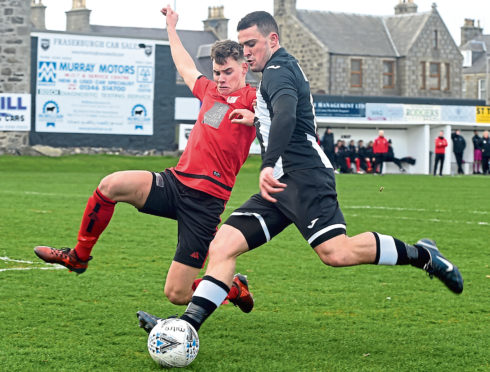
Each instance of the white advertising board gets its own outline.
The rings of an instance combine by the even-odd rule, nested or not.
[[[178,129],[179,134],[178,145],[178,150],[180,151],[184,151],[186,147],[190,133],[191,131],[194,126],[194,124],[179,124]],[[259,141],[255,138],[253,143],[251,145],[249,154],[260,154],[261,152]]]
[[[31,127],[31,94],[0,93],[0,131],[30,131]]]
[[[36,33],[38,40],[38,49],[36,99],[36,132],[117,134],[134,135],[153,135],[153,107],[155,60],[155,41],[52,33]]]

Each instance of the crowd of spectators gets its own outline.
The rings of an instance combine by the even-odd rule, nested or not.
[[[321,140],[321,146],[337,172],[342,173],[370,173],[381,174],[383,171],[383,163],[388,162],[392,162],[398,166],[400,172],[405,172],[405,168],[401,165],[404,162],[414,165],[416,160],[410,157],[400,158],[395,158],[391,140],[384,138],[384,131],[380,130],[376,139],[372,140],[365,144],[363,140],[358,140],[356,144],[355,139],[347,142],[341,138],[335,142],[331,128],[327,128]]]

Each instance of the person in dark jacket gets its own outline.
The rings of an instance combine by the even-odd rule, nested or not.
[[[453,143],[453,150],[456,160],[458,168],[458,174],[464,174],[463,167],[462,169],[463,158],[464,148],[465,150],[466,144],[465,140],[461,135],[461,134],[460,130],[456,130],[451,136]]]
[[[325,153],[330,161],[331,161],[334,168],[335,169],[336,168],[335,159],[335,148],[334,135],[331,128],[327,126],[326,130],[323,135],[322,139],[321,144]]]
[[[406,172],[406,171],[403,167],[401,161],[401,159],[395,157],[391,139],[389,139],[388,142],[388,150],[386,154],[385,153],[385,157],[384,161],[387,162],[392,162],[396,164],[401,172]]]
[[[372,165],[371,160],[372,154],[373,153],[369,154],[367,149],[364,145],[364,144],[363,140],[359,140],[357,146],[359,159],[360,161],[360,168],[365,171],[363,172],[371,173],[372,171]]]
[[[473,174],[481,174],[480,170],[480,166],[482,161],[482,138],[478,135],[478,131],[476,130],[475,129],[473,138],[472,139],[474,149]]]
[[[482,149],[482,169],[484,174],[489,174],[490,149],[490,142],[489,133],[488,131],[484,131],[481,143]]]

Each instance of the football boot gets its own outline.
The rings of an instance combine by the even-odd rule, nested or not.
[[[252,294],[249,292],[247,276],[237,273],[234,277],[232,285],[238,289],[238,294],[236,298],[232,299],[230,297],[229,301],[233,303],[234,305],[239,307],[243,312],[248,313],[252,311],[254,304],[254,300]]]
[[[429,253],[430,258],[423,268],[429,275],[431,279],[435,276],[439,279],[452,291],[457,294],[460,294],[463,290],[463,279],[458,268],[443,256],[438,249],[435,242],[432,240],[424,238],[418,241],[415,246],[425,249]]]
[[[88,260],[82,261],[77,255],[74,249],[67,248],[61,249],[57,249],[47,246],[37,246],[34,250],[35,254],[41,259],[46,262],[49,263],[59,264],[64,266],[70,270],[76,272],[77,274],[81,274],[86,271],[88,266],[88,262],[92,259],[91,255]]]

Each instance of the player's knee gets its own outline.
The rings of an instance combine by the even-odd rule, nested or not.
[[[172,304],[179,305],[186,305],[189,303],[192,296],[192,292],[190,289],[186,291],[182,288],[180,288],[173,286],[169,286],[165,285],[164,291],[165,295]]]
[[[335,241],[328,241],[321,244],[315,248],[315,250],[321,261],[325,264],[329,266],[336,267],[341,267],[346,265],[346,252],[347,242],[342,237],[342,242],[338,241],[340,238]]]
[[[117,172],[108,175],[103,178],[100,182],[98,188],[102,194],[108,198],[112,199],[115,197],[117,188],[118,188],[118,180],[119,178]]]
[[[210,260],[219,261],[225,260],[230,257],[230,250],[228,245],[226,245],[224,241],[219,239],[214,239],[211,243],[209,249],[209,258]]]

